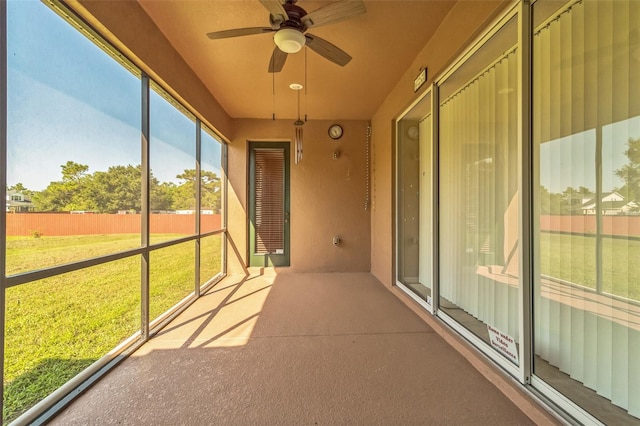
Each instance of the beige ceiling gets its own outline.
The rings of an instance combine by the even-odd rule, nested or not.
[[[281,73],[269,74],[267,70],[273,47],[273,33],[246,36],[229,39],[211,40],[205,35],[210,32],[236,28],[269,26],[269,12],[256,0],[139,0],[142,7],[232,118],[271,118],[274,113],[278,119],[295,119],[298,114],[298,93],[289,88],[290,83],[299,83],[307,86],[300,94],[300,116],[307,114],[309,119],[370,119],[384,99],[424,46],[455,2],[424,0],[403,1],[365,0],[366,13],[341,22],[312,28],[307,31],[338,46],[354,58],[343,68],[307,49],[289,55]],[[301,0],[296,4],[310,12],[332,1]]]

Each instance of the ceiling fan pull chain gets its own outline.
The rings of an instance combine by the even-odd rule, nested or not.
[[[370,164],[369,155],[370,145],[370,141],[372,134],[372,127],[370,121],[367,126],[366,135],[366,178],[365,199],[364,208],[366,212],[370,206],[370,189],[369,191],[370,183]]]
[[[304,86],[305,104],[304,108],[305,112],[305,123],[307,120],[307,114],[308,110],[307,95],[308,86],[307,75],[307,50],[308,50],[305,46],[304,53]]]

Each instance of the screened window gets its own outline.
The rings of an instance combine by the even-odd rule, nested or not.
[[[6,253],[1,253],[8,277],[4,310],[3,425],[11,421],[139,330],[140,306],[140,265],[137,257],[129,257],[64,273],[54,272],[30,278],[34,272],[140,247],[141,172],[140,167],[140,77],[118,62],[41,2],[7,1],[7,164],[0,167],[7,177],[8,190],[16,193],[12,200],[19,202],[6,217]],[[15,280],[28,281],[14,286]]]
[[[8,275],[49,267],[132,248],[140,246],[141,175],[140,170],[140,78],[129,71],[41,3],[28,1],[7,2],[8,16],[7,155],[7,183],[10,190],[15,190],[29,200],[28,213],[18,213],[7,216],[8,253],[6,263]],[[47,250],[32,257],[34,251],[41,250],[44,245]]]
[[[196,168],[196,127],[194,118],[188,113],[168,94],[156,85],[152,85],[150,100],[150,184],[149,191],[151,216],[150,221],[152,243],[173,239],[186,235],[194,235],[196,228],[196,186],[197,181]]]
[[[200,132],[201,138],[201,174],[200,179],[201,191],[200,195],[201,203],[201,220],[200,227],[202,234],[221,229],[223,225],[222,221],[225,197],[224,190],[226,179],[224,168],[224,145],[216,139],[208,129],[202,127]],[[224,247],[226,242],[224,233],[218,233],[201,239],[200,244],[200,284],[204,285],[224,272]]]
[[[202,175],[198,175],[196,128],[200,128],[198,121],[172,97],[150,80],[91,29],[75,21],[73,12],[58,2],[6,1],[7,35],[7,93],[7,118],[6,139],[7,163],[0,166],[7,177],[6,200],[6,244],[0,245],[0,257],[5,263],[3,310],[3,409],[3,425],[23,416],[19,421],[28,423],[82,385],[82,374],[109,369],[110,362],[149,336],[149,329],[178,308],[192,301],[199,285],[211,286],[224,275],[224,238],[221,229],[224,198],[223,162],[225,146],[209,133],[203,132]],[[151,89],[150,117],[143,113],[142,93]],[[165,242],[159,247],[140,244],[148,240],[147,230],[140,225],[149,221],[153,242]],[[143,209],[147,172],[151,175],[148,192],[152,213]],[[205,230],[212,234],[204,238],[196,232],[198,213]],[[150,146],[150,166],[142,158],[143,148]],[[141,139],[142,129],[151,128],[151,140]],[[0,19],[5,19],[5,5],[0,8]],[[196,198],[200,187],[202,199]],[[209,208],[198,210],[203,203]]]
[[[223,206],[223,166],[222,162],[223,148],[223,144],[221,143],[206,130],[202,127],[201,132],[201,173],[200,177],[201,193],[201,231],[204,232],[216,230],[222,227],[221,217]]]

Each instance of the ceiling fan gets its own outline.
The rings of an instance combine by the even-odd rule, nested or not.
[[[301,7],[296,4],[298,0],[258,0],[269,12],[270,27],[256,27],[242,28],[211,32],[206,35],[211,39],[219,39],[275,32],[274,39],[276,46],[273,51],[268,70],[271,73],[281,72],[288,54],[297,52],[306,45],[317,53],[329,60],[341,66],[345,66],[352,59],[350,55],[331,43],[313,34],[305,33],[308,29],[345,20],[367,11],[362,0],[344,0],[332,3],[308,13]]]

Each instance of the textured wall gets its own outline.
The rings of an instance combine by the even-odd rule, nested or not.
[[[291,141],[291,270],[298,272],[320,271],[325,272],[347,272],[370,271],[370,213],[364,209],[366,185],[366,137],[367,121],[341,121],[345,135],[338,141],[331,140],[326,133],[331,121],[309,121],[304,126],[304,158],[298,165],[294,165],[294,127],[291,120],[236,120],[234,124],[236,131],[229,148],[229,233],[231,246],[228,254],[229,272],[237,272],[247,260],[247,219],[248,215],[247,192],[247,141]],[[332,244],[333,235],[339,235],[343,242],[337,247]],[[339,159],[333,159],[333,154],[338,149],[341,153]]]

